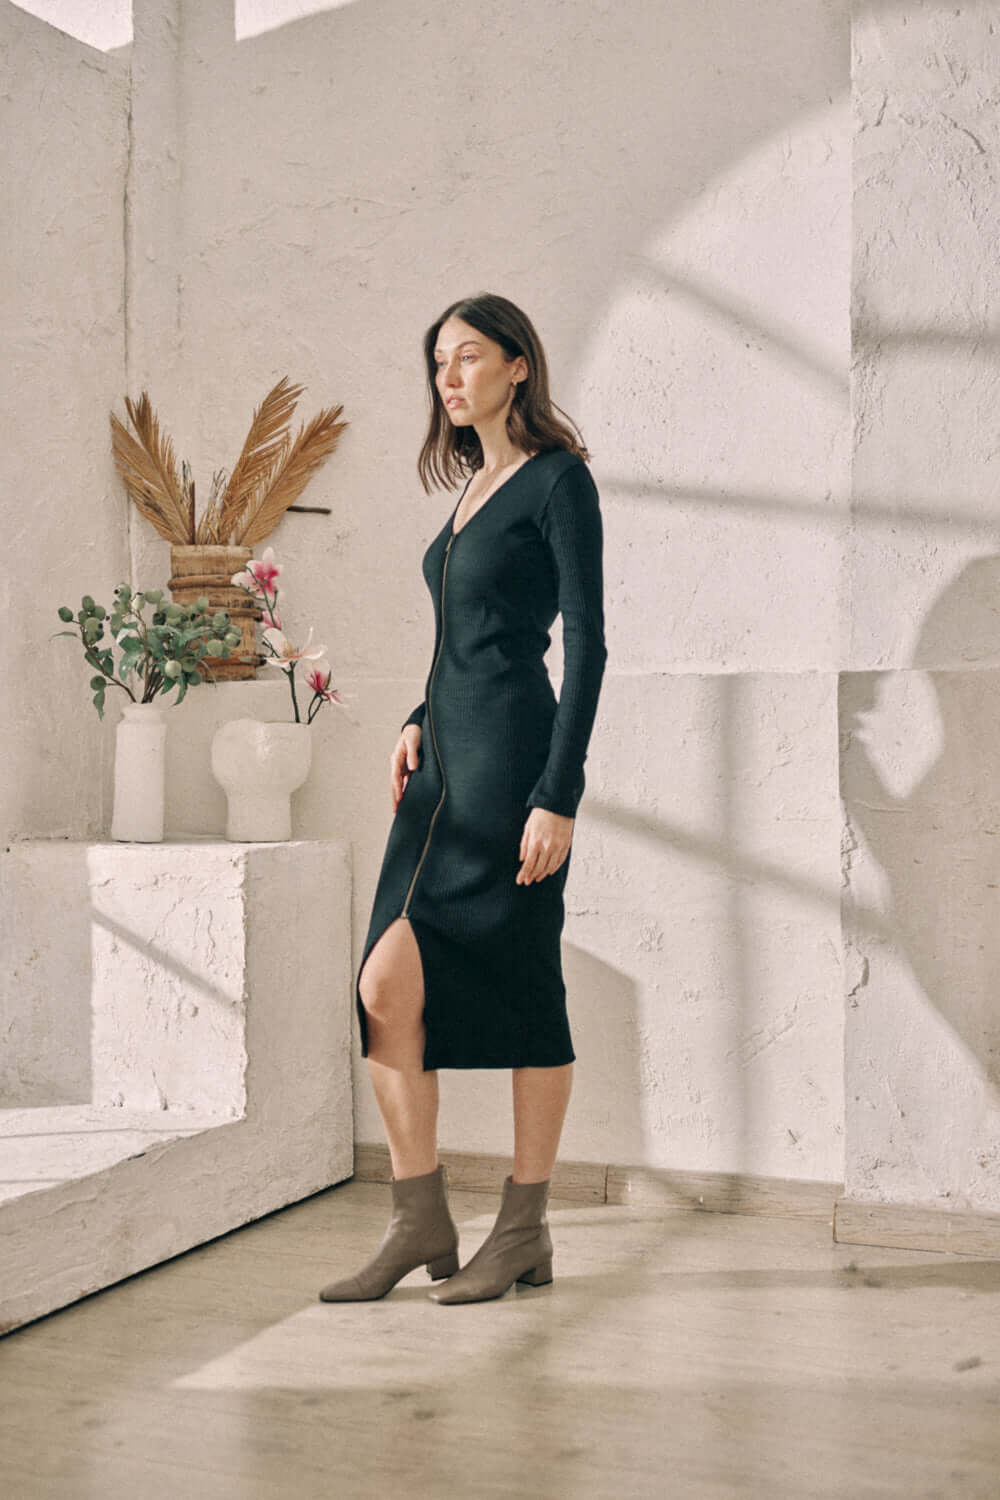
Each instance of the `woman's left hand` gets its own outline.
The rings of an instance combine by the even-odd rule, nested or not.
[[[571,845],[574,825],[574,819],[540,807],[533,807],[526,821],[520,847],[519,857],[522,862],[515,883],[529,884],[556,872],[566,859]]]

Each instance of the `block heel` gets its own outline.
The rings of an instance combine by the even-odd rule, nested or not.
[[[451,1276],[457,1273],[459,1269],[459,1258],[456,1250],[445,1256],[438,1258],[427,1263],[427,1270],[431,1280],[440,1280]]]
[[[536,1267],[517,1276],[517,1282],[535,1286],[547,1285],[553,1281],[552,1266],[552,1259],[551,1257],[539,1262]]]

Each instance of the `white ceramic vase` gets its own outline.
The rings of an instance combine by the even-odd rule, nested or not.
[[[117,727],[114,772],[114,796],[111,836],[116,841],[159,842],[164,831],[166,725],[163,709],[155,703],[129,703],[124,706],[121,720]]]
[[[211,753],[212,773],[228,795],[227,840],[243,842],[288,841],[291,837],[291,794],[306,780],[311,764],[312,738],[308,724],[237,719],[222,725],[213,738]]]

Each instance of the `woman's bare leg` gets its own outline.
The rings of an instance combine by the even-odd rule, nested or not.
[[[550,1178],[556,1160],[562,1128],[572,1088],[572,1063],[563,1066],[542,1068],[528,1067],[513,1069],[512,1074],[515,1150],[512,1176],[515,1183],[529,1183],[545,1181]]]
[[[437,1165],[438,1072],[422,1069],[426,1030],[423,1020],[424,988],[419,949],[409,921],[400,917],[388,926],[369,954],[358,983],[367,1018],[369,1072],[390,1150],[393,1175],[397,1180],[433,1172]]]

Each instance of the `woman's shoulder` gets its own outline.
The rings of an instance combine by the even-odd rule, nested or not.
[[[560,505],[585,503],[591,505],[600,504],[590,464],[577,453],[571,453],[569,449],[547,449],[535,457],[535,482],[534,491],[538,506],[538,517],[551,510],[554,501]]]
[[[577,454],[565,448],[558,447],[543,451],[535,456],[535,466],[538,474],[538,478],[547,498],[558,483],[568,474],[572,474],[574,480],[586,482],[590,479],[590,471],[587,462]]]

